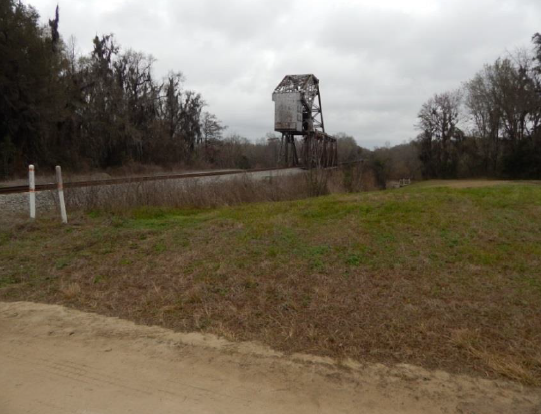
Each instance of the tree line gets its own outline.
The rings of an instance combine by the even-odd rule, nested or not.
[[[91,53],[82,56],[77,54],[75,40],[64,41],[59,33],[60,17],[58,7],[53,19],[43,26],[35,9],[17,0],[0,0],[0,160],[0,178],[25,171],[30,162],[43,169],[59,164],[72,171],[100,170],[133,164],[235,168],[275,167],[280,149],[279,138],[271,133],[255,142],[237,135],[223,136],[226,128],[215,115],[205,110],[206,104],[201,94],[187,88],[184,76],[178,71],[171,71],[165,78],[157,79],[153,74],[154,57],[129,49],[122,49],[113,34],[95,36]],[[339,161],[346,162],[363,158],[371,165],[377,180],[383,187],[388,179],[407,178],[445,178],[478,177],[541,178],[541,34],[535,34],[532,51],[520,51],[487,65],[459,89],[436,94],[421,106],[418,117],[419,136],[410,143],[367,150],[358,146],[353,137],[338,133]]]
[[[521,50],[487,65],[459,89],[436,94],[423,104],[419,112],[417,126],[420,131],[415,143],[418,148],[422,174],[426,178],[493,177],[520,178],[541,178],[541,34],[534,34],[532,51]]]
[[[38,13],[34,8],[16,0],[0,0],[0,113],[0,176],[8,176],[18,171],[23,171],[30,162],[45,167],[60,164],[74,170],[112,167],[131,162],[155,164],[190,163],[196,158],[213,160],[217,156],[215,147],[225,128],[215,115],[205,111],[205,101],[199,93],[185,88],[185,80],[181,72],[171,72],[163,79],[157,80],[153,74],[154,57],[130,49],[122,50],[113,35],[96,36],[93,40],[93,50],[87,55],[78,57],[74,40],[65,43],[59,33],[60,15],[57,7],[55,16],[46,26],[40,25]]]
[[[156,79],[153,73],[154,57],[129,49],[123,50],[112,34],[93,37],[92,51],[86,55],[78,55],[74,38],[65,42],[59,34],[60,16],[58,6],[54,17],[45,25],[40,24],[38,12],[31,6],[16,0],[0,0],[0,137],[0,178],[24,173],[31,162],[43,169],[59,164],[71,171],[103,170],[132,164],[139,170],[141,165],[214,167],[221,168],[246,168],[275,167],[279,158],[280,138],[272,132],[254,142],[235,134],[224,137],[225,126],[215,115],[205,110],[206,104],[201,94],[186,88],[183,73],[171,71],[164,79]],[[357,160],[369,151],[360,148],[352,137],[339,133],[340,160],[345,161]]]

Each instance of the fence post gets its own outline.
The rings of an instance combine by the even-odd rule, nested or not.
[[[34,165],[29,165],[29,201],[30,217],[31,219],[35,219],[36,215],[35,192],[35,174]]]
[[[56,179],[57,183],[58,193],[62,222],[66,224],[67,222],[67,216],[64,197],[62,175],[60,166],[56,166]]]

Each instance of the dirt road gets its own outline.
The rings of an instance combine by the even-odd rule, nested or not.
[[[519,385],[433,372],[410,366],[390,368],[379,365],[337,364],[329,360],[301,355],[285,356],[258,345],[246,343],[234,344],[209,335],[175,333],[162,328],[139,326],[127,321],[67,309],[59,306],[20,302],[16,303],[0,303],[0,414],[37,413],[117,414],[126,413],[360,413],[372,414],[395,413],[532,413],[541,413],[541,390],[523,388]]]

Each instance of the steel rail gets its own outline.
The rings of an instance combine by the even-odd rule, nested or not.
[[[115,185],[120,184],[165,180],[176,179],[198,178],[240,174],[246,174],[260,172],[274,171],[292,169],[299,169],[299,167],[275,167],[273,168],[265,168],[242,170],[220,171],[197,173],[189,173],[131,177],[121,177],[108,179],[81,181],[67,182],[63,184],[63,188],[73,188],[93,186]],[[29,185],[14,186],[0,187],[0,194],[24,193],[29,191]],[[56,183],[48,183],[44,184],[35,184],[35,192],[56,189]],[[356,161],[339,163],[337,167],[331,167],[330,170],[340,166],[358,163],[362,161]]]

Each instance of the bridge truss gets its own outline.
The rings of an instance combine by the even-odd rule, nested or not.
[[[324,167],[322,168],[337,166],[337,142],[335,138],[327,134],[325,130],[319,87],[319,80],[312,74],[305,75],[287,75],[274,90],[273,97],[275,104],[275,131],[281,132],[280,163],[285,166],[299,166],[305,168]],[[297,147],[300,142],[301,149],[297,152]]]

